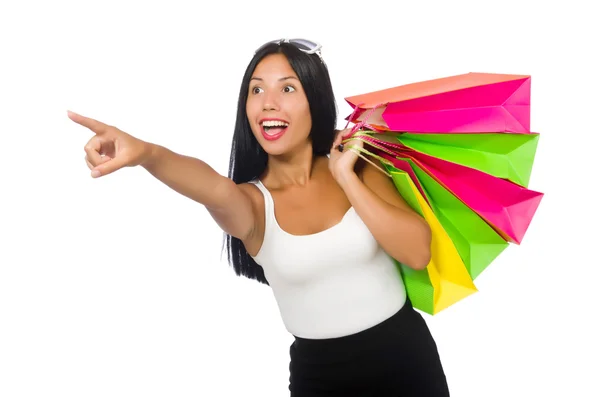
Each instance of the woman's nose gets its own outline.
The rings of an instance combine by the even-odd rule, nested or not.
[[[278,109],[279,107],[277,98],[274,95],[270,94],[266,94],[264,98],[263,107],[263,111],[279,110]]]

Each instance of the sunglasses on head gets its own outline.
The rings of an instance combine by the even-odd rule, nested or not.
[[[319,43],[304,39],[278,39],[280,40],[275,40],[267,42],[255,51],[255,53],[261,50],[268,45],[273,44],[277,44],[288,43],[293,45],[300,50],[305,53],[310,54],[316,54],[320,56],[320,51],[322,47]]]

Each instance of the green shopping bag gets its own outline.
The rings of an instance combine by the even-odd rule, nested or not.
[[[475,212],[411,161],[407,160],[417,177],[434,213],[455,245],[472,279],[474,280],[508,247],[509,243]]]
[[[428,155],[473,168],[497,177],[509,180],[524,187],[528,186],[539,139],[539,134],[535,133],[523,134],[497,133],[462,134],[445,134],[441,133],[435,134],[401,133],[396,135],[398,141],[410,148]]]

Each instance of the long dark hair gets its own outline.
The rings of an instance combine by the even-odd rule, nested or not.
[[[246,113],[246,103],[249,90],[250,80],[258,63],[267,55],[279,53],[284,55],[297,75],[306,94],[312,119],[312,128],[310,134],[314,156],[324,156],[328,154],[333,143],[337,118],[337,108],[328,69],[318,54],[306,54],[293,45],[286,43],[274,43],[265,46],[258,50],[248,65],[243,77],[240,89],[235,126],[231,150],[228,177],[238,184],[248,182],[261,177],[266,168],[268,159],[267,154],[260,145],[253,134]],[[248,253],[241,240],[230,235],[226,234],[228,260],[237,275],[256,280],[264,284],[268,284],[262,267],[256,263]]]

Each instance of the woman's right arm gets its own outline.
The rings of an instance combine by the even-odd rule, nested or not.
[[[219,174],[206,163],[198,159],[173,152],[165,147],[140,140],[113,126],[108,125],[69,111],[68,115],[71,120],[91,130],[95,134],[84,147],[87,165],[92,171],[92,176],[97,178],[110,174],[124,167],[142,166],[156,178],[177,192],[205,206],[215,220],[225,232],[244,241],[250,240],[255,233],[258,208],[251,196],[251,189],[243,185],[238,185],[228,178]]]
[[[238,185],[229,178],[222,176],[202,160],[176,153],[160,145],[150,144],[149,157],[141,165],[153,176],[175,191],[205,206],[214,219],[225,232],[244,241],[250,237],[255,227],[255,208],[249,195],[249,190]]]

